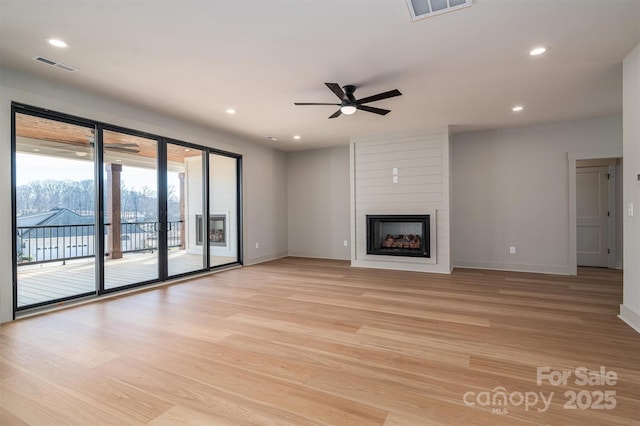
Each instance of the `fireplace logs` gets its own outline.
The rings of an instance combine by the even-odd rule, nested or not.
[[[411,234],[405,235],[395,235],[387,234],[386,238],[381,242],[381,247],[386,248],[395,248],[416,249],[420,249],[420,236]]]

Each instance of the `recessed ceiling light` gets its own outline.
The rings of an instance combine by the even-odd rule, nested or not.
[[[537,47],[531,50],[529,53],[532,56],[536,56],[544,54],[548,49],[547,47],[539,46],[541,47]]]
[[[75,152],[75,155],[79,157],[84,157],[88,155],[88,153],[80,151],[79,152]]]
[[[63,40],[56,38],[48,38],[46,39],[49,44],[55,47],[62,48],[67,48],[68,46],[68,44]]]
[[[189,152],[192,150],[189,148],[185,148],[184,150],[185,152]]]
[[[279,140],[275,137],[271,136],[266,136],[266,140],[267,139],[271,141],[276,141]]]
[[[523,110],[524,109],[523,106],[519,105],[515,105],[517,106],[512,107],[512,111],[515,112],[519,112]]]
[[[115,162],[122,162],[122,160],[120,159],[116,159]]]
[[[34,153],[35,152],[39,152],[41,150],[37,148],[33,148]]]
[[[295,140],[300,140],[301,138],[301,136],[299,135],[294,135],[293,138]]]
[[[227,110],[226,108],[226,113],[229,114],[235,114],[236,112],[237,111],[233,108],[228,108]]]

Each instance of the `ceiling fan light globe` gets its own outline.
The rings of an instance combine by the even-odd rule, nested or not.
[[[348,115],[354,114],[357,110],[357,109],[355,106],[351,105],[345,105],[340,107],[340,109],[343,114]]]

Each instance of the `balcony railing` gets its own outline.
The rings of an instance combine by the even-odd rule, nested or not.
[[[55,262],[91,257],[95,256],[95,224],[72,224],[70,225],[40,226],[18,226],[17,249],[17,260],[19,265]],[[155,222],[123,222],[121,226],[121,249],[123,253],[142,252],[152,252],[158,249],[158,230],[159,224]],[[180,227],[181,221],[169,221],[167,225],[167,239],[168,247],[180,247],[181,243]],[[105,224],[105,235],[110,224]]]

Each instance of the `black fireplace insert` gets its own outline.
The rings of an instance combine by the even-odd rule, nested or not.
[[[210,215],[209,222],[209,242],[210,246],[226,246],[225,235],[226,237],[226,215]],[[203,215],[196,215],[196,245],[203,245]]]
[[[367,254],[418,257],[430,257],[430,215],[367,215]]]

